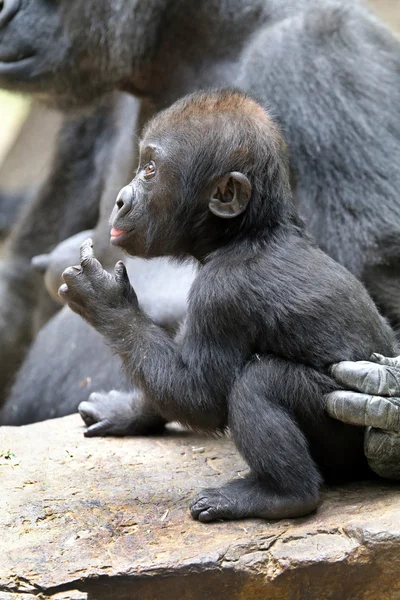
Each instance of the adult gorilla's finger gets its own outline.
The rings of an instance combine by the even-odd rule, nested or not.
[[[349,424],[363,426],[369,426],[394,432],[400,432],[400,397],[388,398],[349,391],[337,391],[326,395],[326,410],[331,417]]]
[[[386,357],[380,354],[376,353],[374,353],[370,358],[371,361],[379,364],[398,368],[400,371],[400,356],[394,357]]]
[[[339,384],[344,387],[368,394],[383,396],[400,396],[400,368],[367,361],[360,361],[356,362],[348,361],[344,361],[331,366],[330,373]]]
[[[380,429],[368,428],[365,434],[364,449],[370,468],[378,475],[387,479],[400,480],[400,434],[379,430]]]

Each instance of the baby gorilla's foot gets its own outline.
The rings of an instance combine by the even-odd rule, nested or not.
[[[130,392],[122,392],[113,390],[108,393],[92,393],[87,401],[81,402],[78,409],[83,420],[88,428],[85,433],[85,437],[106,436],[141,435],[152,435],[162,433],[166,422],[163,418],[153,412],[146,404],[141,393],[137,389]]]
[[[306,515],[315,510],[319,502],[319,494],[311,495],[305,494],[301,497],[296,495],[286,495],[275,492],[265,484],[255,479],[250,478],[235,480],[219,488],[208,488],[201,491],[194,499],[190,507],[192,517],[202,522],[208,522],[221,519],[228,520],[247,518],[257,518],[272,519],[293,518]]]

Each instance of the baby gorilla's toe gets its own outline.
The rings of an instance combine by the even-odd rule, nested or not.
[[[80,415],[88,429],[85,433],[85,437],[90,437],[105,436],[113,432],[113,427],[106,415],[104,415],[102,411],[104,394],[99,393],[92,393],[87,401],[81,402],[78,408]]]
[[[202,522],[209,522],[220,519],[235,519],[240,517],[240,515],[236,514],[236,508],[234,500],[231,498],[219,488],[209,488],[203,490],[194,498],[190,507],[191,517]]]
[[[89,427],[95,423],[99,420],[99,416],[97,413],[96,407],[94,403],[89,401],[84,401],[79,404],[78,410],[82,419],[87,427]]]
[[[143,435],[161,434],[164,430],[165,420],[148,408],[142,397],[141,393],[134,389],[128,392],[113,390],[107,393],[99,392],[91,393],[88,399],[79,405],[78,409],[83,420],[88,428],[85,433],[86,437],[104,436]]]

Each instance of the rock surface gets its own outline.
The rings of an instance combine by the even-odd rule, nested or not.
[[[400,487],[388,484],[360,484],[335,488],[324,493],[324,502],[316,514],[307,518],[270,523],[260,520],[252,520],[205,525],[191,520],[187,507],[191,496],[202,486],[214,486],[244,472],[246,468],[229,440],[209,438],[182,432],[155,438],[85,439],[79,416],[74,416],[20,428],[0,428],[0,600],[50,598],[54,600],[273,600],[284,599],[303,600],[400,599]]]

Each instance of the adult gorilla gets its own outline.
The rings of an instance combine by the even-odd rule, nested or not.
[[[112,90],[125,91],[140,98],[139,127],[149,116],[187,92],[207,87],[234,85],[255,94],[264,106],[270,106],[285,132],[291,159],[291,174],[294,194],[310,229],[324,250],[360,278],[367,286],[374,300],[396,329],[400,327],[399,281],[400,175],[398,168],[400,156],[400,46],[392,34],[360,4],[336,0],[325,0],[316,6],[313,0],[284,1],[202,0],[150,0],[145,3],[135,0],[89,1],[3,0],[0,16],[0,86],[36,94],[63,108],[82,106]],[[116,130],[114,98],[106,98],[102,105],[82,116],[69,116],[64,127],[51,177],[8,243],[8,257],[1,281],[0,322],[1,339],[0,354],[2,389],[6,388],[31,339],[40,296],[28,264],[33,255],[51,250],[57,243],[83,229],[94,227],[98,214],[98,198],[103,194],[104,216],[114,199],[108,192],[115,187],[107,185],[112,140]],[[52,381],[53,403],[76,408],[76,387],[70,388],[66,404]],[[75,364],[60,364],[58,355],[53,365],[41,365],[42,371],[55,370],[63,381],[65,369],[72,372]],[[103,219],[95,248],[105,247]],[[33,394],[42,397],[44,391],[35,384]]]

